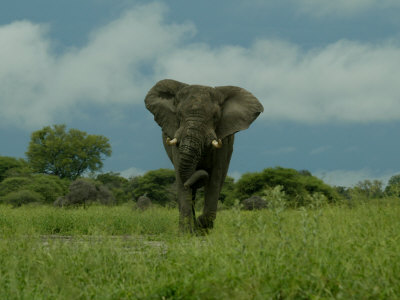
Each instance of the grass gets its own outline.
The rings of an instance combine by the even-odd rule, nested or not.
[[[158,208],[143,212],[132,210],[128,207],[91,207],[87,209],[59,209],[43,206],[28,206],[15,209],[0,205],[0,299],[330,299],[395,299],[400,297],[400,223],[400,201],[396,199],[369,204],[360,204],[350,208],[343,206],[326,206],[316,209],[281,210],[246,212],[235,209],[220,212],[214,229],[206,236],[187,236],[178,234],[178,210]]]

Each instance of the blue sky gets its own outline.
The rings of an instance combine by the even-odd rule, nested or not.
[[[170,78],[192,84],[219,85],[237,85],[248,89],[263,103],[265,111],[248,130],[238,133],[229,173],[236,178],[246,172],[260,171],[267,167],[280,166],[308,170],[332,184],[350,186],[363,179],[379,179],[386,181],[391,175],[400,173],[399,151],[400,145],[400,2],[396,0],[349,0],[211,1],[145,1],[109,0],[59,1],[45,0],[29,1],[1,0],[0,12],[0,155],[23,157],[29,143],[30,133],[47,125],[65,123],[69,127],[107,136],[112,144],[113,156],[105,160],[104,171],[120,172],[125,176],[141,174],[148,170],[171,167],[161,143],[160,130],[143,104],[144,95],[159,79]]]

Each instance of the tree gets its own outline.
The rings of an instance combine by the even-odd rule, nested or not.
[[[176,192],[171,187],[175,180],[175,171],[168,169],[159,169],[157,170],[153,170],[146,173],[142,176],[137,177],[137,179],[135,183],[136,187],[133,192],[135,198],[137,199],[141,196],[145,195],[150,198],[152,202],[164,205],[165,204],[176,199]]]
[[[15,157],[0,156],[0,182],[4,180],[5,178],[10,177],[15,177],[16,174],[29,172],[32,170],[29,170],[27,162],[25,160],[21,159],[13,158]]]
[[[357,194],[359,194],[363,195],[367,198],[382,198],[383,196],[383,189],[382,191],[383,184],[381,181],[377,180],[369,181],[371,180],[362,180],[364,181],[359,181],[353,189]]]
[[[385,193],[390,196],[393,196],[400,197],[400,174],[399,174],[392,176],[389,180],[387,185],[385,189]]]
[[[42,129],[32,133],[28,149],[26,153],[29,162],[34,172],[56,175],[62,178],[67,178],[73,180],[80,176],[86,171],[97,171],[102,168],[104,156],[111,156],[111,147],[107,138],[100,135],[89,135],[85,132],[75,129],[70,129],[67,133],[65,125],[54,125],[53,127],[47,126]]]
[[[121,177],[119,173],[111,172],[106,173],[97,174],[96,180],[100,182],[110,190],[114,196],[117,204],[123,203],[133,199],[132,193],[133,189],[129,180],[123,177]]]
[[[312,176],[310,172],[300,171],[300,172],[293,169],[278,167],[274,168],[269,168],[265,169],[261,172],[251,173],[245,173],[235,185],[235,194],[236,198],[242,201],[254,195],[261,195],[263,190],[276,187],[277,185],[282,186],[283,190],[288,197],[291,206],[302,206],[308,204],[311,195],[318,193],[322,193],[327,198],[329,202],[335,202],[338,198],[338,194],[333,188],[326,184],[320,179],[314,176]]]
[[[54,203],[55,206],[83,205],[85,206],[88,204],[95,202],[106,205],[111,205],[115,204],[115,199],[114,197],[107,187],[103,185],[99,182],[89,179],[85,178],[81,178],[76,180],[70,184],[69,189],[69,193],[62,197],[59,197]]]
[[[18,197],[22,195],[25,197],[27,193],[18,194],[19,191],[28,191],[33,192],[40,195],[40,202],[45,203],[53,203],[58,197],[66,194],[68,190],[69,182],[67,179],[61,179],[56,176],[41,174],[35,174],[28,177],[9,177],[4,180],[0,183],[0,200],[5,199],[12,194],[13,194],[12,198]],[[25,203],[30,201],[20,201],[21,203]]]

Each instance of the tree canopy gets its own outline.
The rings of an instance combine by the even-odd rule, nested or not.
[[[339,198],[335,190],[320,179],[311,175],[311,173],[307,171],[298,171],[294,169],[278,167],[274,168],[269,168],[265,169],[261,172],[247,173],[242,176],[235,185],[235,196],[241,201],[254,195],[261,195],[265,189],[272,188],[279,185],[283,187],[283,190],[287,195],[291,202],[292,207],[293,206],[305,205],[309,196],[315,193],[322,193],[330,202],[334,202]]]
[[[42,129],[32,133],[28,149],[26,153],[29,162],[34,172],[55,175],[61,178],[67,178],[73,180],[80,176],[87,171],[97,171],[101,169],[103,165],[104,156],[111,156],[111,147],[107,138],[101,135],[91,135],[76,129],[70,129],[66,132],[66,125],[54,125],[53,127],[47,126]]]
[[[141,176],[136,177],[134,187],[133,193],[135,198],[137,199],[141,196],[145,195],[150,198],[152,202],[164,205],[168,202],[176,200],[176,192],[172,185],[175,181],[175,171],[168,169],[159,169],[150,171]]]
[[[398,175],[393,175],[389,180],[387,185],[385,189],[386,194],[390,195],[391,196],[400,196],[400,174],[396,174]]]
[[[23,171],[24,170],[28,169],[28,165],[26,161],[22,159],[18,159],[13,157],[4,156],[0,156],[0,182],[4,180],[6,178],[15,175],[15,173],[19,173]]]
[[[9,177],[3,180],[0,184],[0,203],[4,202],[19,206],[20,204],[30,202],[38,202],[50,204],[54,202],[59,196],[63,196],[67,191],[69,183],[68,179],[61,179],[56,176],[41,174],[35,174],[30,176],[13,177]],[[30,193],[36,196],[28,197],[29,192]],[[36,195],[40,195],[39,199]],[[24,190],[24,193],[19,193]],[[26,199],[24,200],[17,200],[19,199]],[[10,195],[11,199],[8,199]]]

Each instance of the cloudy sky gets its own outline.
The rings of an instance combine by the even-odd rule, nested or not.
[[[350,186],[363,179],[386,179],[400,172],[400,2],[396,0],[286,0],[274,1],[258,0],[184,1],[73,0],[67,1],[39,0],[2,0],[0,6],[0,155],[24,157],[31,133],[47,125],[64,123],[69,127],[107,136],[112,144],[113,155],[105,161],[104,171],[120,172],[126,176],[140,174],[148,170],[172,167],[162,147],[160,129],[144,106],[143,100],[146,93],[159,79],[170,78],[192,84],[241,86],[252,92],[263,103],[265,111],[248,130],[238,133],[229,173],[236,178],[246,172],[260,171],[267,167],[280,166],[308,170],[332,184]]]

